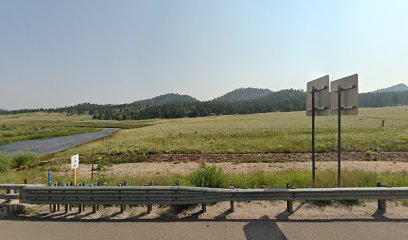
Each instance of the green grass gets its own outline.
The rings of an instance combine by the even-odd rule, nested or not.
[[[9,115],[0,115],[0,144],[4,144],[17,141],[63,136],[98,131],[102,128],[120,128],[127,129],[141,127],[153,124],[147,121],[115,121],[95,120],[94,121],[90,115],[75,115],[67,116],[63,113],[47,113],[39,112],[37,113],[32,113]]]
[[[35,113],[11,115],[0,115],[0,144],[13,141],[66,135],[94,131],[104,127],[118,127],[123,129],[110,137],[94,141],[55,155],[54,158],[67,158],[71,155],[79,153],[83,156],[83,160],[91,160],[100,155],[107,161],[119,162],[136,161],[143,161],[149,154],[166,153],[269,153],[281,152],[288,153],[292,152],[303,153],[310,152],[311,136],[311,117],[306,117],[304,112],[294,112],[284,113],[278,112],[262,114],[222,116],[215,116],[199,118],[189,118],[162,120],[157,119],[145,121],[108,121],[94,120],[88,115],[77,115],[69,116],[57,113]],[[344,116],[342,123],[343,147],[345,151],[359,151],[368,153],[394,151],[408,151],[408,106],[381,108],[362,108],[358,116]],[[335,115],[327,117],[317,117],[316,151],[321,152],[335,152],[337,145],[337,123]],[[386,127],[381,127],[381,123],[384,118]]]
[[[161,175],[142,176],[138,175],[109,175],[108,172],[95,173],[95,177],[93,181],[90,176],[82,177],[77,180],[89,184],[97,182],[101,185],[116,185],[125,180],[129,186],[138,186],[145,185],[148,181],[152,181],[153,185],[168,186],[174,185],[177,180],[183,185],[188,186],[201,186],[204,180],[207,187],[215,187],[228,188],[231,184],[236,188],[242,188],[246,189],[257,188],[286,188],[287,182],[298,188],[303,188],[312,187],[311,173],[306,171],[288,171],[277,173],[254,171],[248,174],[236,174],[226,173],[219,169],[212,167],[204,167],[196,170],[186,175],[179,174]],[[354,171],[342,171],[342,187],[375,187],[377,181],[396,187],[403,186],[408,186],[408,173],[378,173],[358,170]],[[4,172],[0,175],[0,183],[21,183],[26,179],[31,183],[38,183],[43,184],[47,183],[47,166],[39,167],[17,171],[11,170]],[[326,170],[317,172],[316,179],[316,187],[337,187],[337,172]],[[53,176],[54,182],[66,183],[72,180],[72,173],[68,168],[59,166],[52,166]]]
[[[172,153],[262,153],[285,152],[310,152],[311,136],[311,117],[306,117],[304,112],[296,112],[282,113],[273,113],[246,115],[219,116],[189,119],[155,120],[153,125],[148,127],[122,130],[109,138],[89,143],[56,156],[64,158],[77,153],[86,156],[99,155],[106,156],[105,159],[137,159],[141,154]],[[359,116],[344,116],[342,123],[343,148],[347,151],[376,152],[399,151],[408,151],[408,106],[368,109],[360,109]],[[316,147],[318,152],[332,152],[337,150],[337,121],[335,116],[317,117],[317,124]],[[381,127],[381,122],[385,118],[385,127]]]

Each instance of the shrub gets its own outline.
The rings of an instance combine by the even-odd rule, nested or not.
[[[33,153],[29,152],[24,152],[26,153],[20,153],[16,155],[12,158],[12,167],[15,168],[21,167],[23,166],[27,167],[33,165],[31,164],[35,163],[38,158],[38,156]]]
[[[3,172],[7,170],[10,164],[10,160],[5,156],[0,154],[0,172]]]
[[[226,187],[227,183],[227,177],[222,170],[214,166],[201,166],[201,167],[190,174],[187,179],[192,185],[197,186],[202,186],[203,183],[206,187],[216,188],[219,188]]]

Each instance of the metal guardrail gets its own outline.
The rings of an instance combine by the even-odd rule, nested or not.
[[[0,194],[0,199],[3,199],[7,201],[18,199],[19,199],[19,193],[24,187],[35,186],[43,186],[45,185],[31,184],[0,184],[0,190],[4,190],[6,191],[5,194]]]
[[[300,200],[345,200],[376,199],[378,202],[378,209],[382,212],[386,212],[386,200],[408,199],[408,187],[389,187],[378,182],[377,187],[355,188],[312,188],[294,189],[289,183],[287,189],[225,189],[201,187],[171,186],[151,186],[151,182],[145,186],[128,186],[124,183],[119,186],[51,186],[28,184],[0,184],[0,190],[6,190],[6,194],[0,194],[0,198],[5,200],[18,199],[21,203],[34,204],[50,204],[53,210],[59,209],[61,204],[65,206],[65,211],[71,210],[73,205],[78,206],[80,212],[84,209],[84,205],[93,205],[94,212],[102,205],[120,205],[122,212],[127,205],[133,205],[144,204],[148,206],[148,212],[150,212],[152,204],[169,205],[175,205],[177,210],[179,205],[198,204],[203,204],[203,212],[206,211],[206,204],[226,201],[230,201],[231,211],[234,211],[234,201],[247,201],[262,200],[266,201],[279,200],[287,201],[287,209],[289,213],[293,212],[293,201]]]
[[[46,185],[38,184],[0,184],[0,190],[13,190],[17,191],[20,190],[25,187],[33,187],[40,186],[44,186]]]
[[[39,204],[143,204],[168,204],[175,205],[205,203],[212,203],[225,201],[282,200],[288,201],[301,200],[347,200],[370,199],[380,199],[384,200],[393,199],[408,199],[408,187],[399,187],[391,188],[387,187],[365,188],[315,188],[293,189],[222,189],[199,187],[169,186],[111,187],[30,187],[22,188],[20,195],[20,202],[24,203]]]

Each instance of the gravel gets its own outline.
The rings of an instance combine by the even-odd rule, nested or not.
[[[0,145],[0,152],[7,155],[13,155],[19,152],[32,152],[36,154],[49,154],[58,152],[73,148],[74,147],[81,144],[101,138],[111,135],[111,134],[116,131],[120,129],[116,128],[106,128],[98,132],[94,132],[67,136],[42,139],[21,141],[3,145]]]

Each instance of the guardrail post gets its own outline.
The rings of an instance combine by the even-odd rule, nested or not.
[[[69,211],[72,211],[72,205],[70,204],[68,205]],[[69,181],[68,186],[72,186],[72,182],[70,182]]]
[[[85,211],[85,204],[82,204],[82,211]],[[85,182],[82,182],[81,186],[85,186]]]
[[[121,204],[120,207],[120,213],[123,213],[125,209],[125,205],[123,204]],[[124,186],[125,182],[123,182],[118,185],[120,186]],[[119,196],[119,200],[121,200],[120,194]],[[120,193],[121,193],[120,189],[119,192]]]
[[[69,204],[65,204],[64,207],[64,213],[67,214],[69,210],[69,206],[68,208]],[[66,186],[69,186],[69,183],[67,183]],[[64,193],[65,196],[65,190],[63,191]]]
[[[96,213],[97,209],[97,204],[93,204],[92,207],[92,213]],[[94,187],[92,186],[96,186],[96,183],[93,183],[91,186]],[[92,193],[93,193],[92,189],[91,192]],[[91,199],[93,199],[92,197]]]
[[[230,201],[230,212],[234,212],[235,210],[234,201]],[[234,186],[230,184],[229,188],[232,189],[236,188]]]
[[[50,212],[55,213],[56,211],[57,205],[56,204],[52,204],[52,211]],[[53,186],[56,186],[56,183],[54,183]]]
[[[123,182],[122,186],[126,186],[127,185],[126,181],[123,181]],[[124,212],[126,210],[126,206],[124,203],[123,208]]]
[[[177,204],[175,204],[174,207],[176,213],[179,213],[179,205]],[[179,200],[178,199],[177,194],[178,196],[178,192],[176,189],[175,194],[176,194],[175,201]],[[175,186],[179,186],[179,180],[176,180]]]
[[[60,209],[60,204],[57,204],[57,210],[59,213]],[[59,186],[59,182],[56,182],[56,186]]]
[[[82,204],[79,203],[78,206],[78,214],[82,213],[83,209],[82,208]],[[82,183],[78,183],[77,187],[81,187]],[[78,196],[78,189],[76,192]]]
[[[6,189],[6,196],[11,194],[12,190],[10,189]],[[11,199],[6,199],[5,203],[10,203]]]
[[[147,207],[147,213],[150,214],[152,210],[152,204],[148,204]],[[152,181],[150,181],[145,185],[148,186],[152,186]],[[147,189],[146,194],[148,194],[148,190]],[[148,196],[147,199],[148,200],[149,200]]]
[[[202,204],[202,213],[205,213],[207,209],[206,210],[207,205],[206,202],[204,202]],[[203,200],[205,201],[205,193],[203,190]],[[201,188],[205,187],[204,183],[202,183],[201,187],[203,187]]]
[[[378,199],[378,211],[381,213],[385,213],[386,211],[386,200],[384,199]],[[385,187],[380,183],[382,182],[377,182],[376,186],[379,187]]]
[[[293,213],[293,202],[292,200],[288,200],[287,203],[287,212],[291,214]],[[287,189],[293,189],[293,186],[291,184],[287,183]]]

